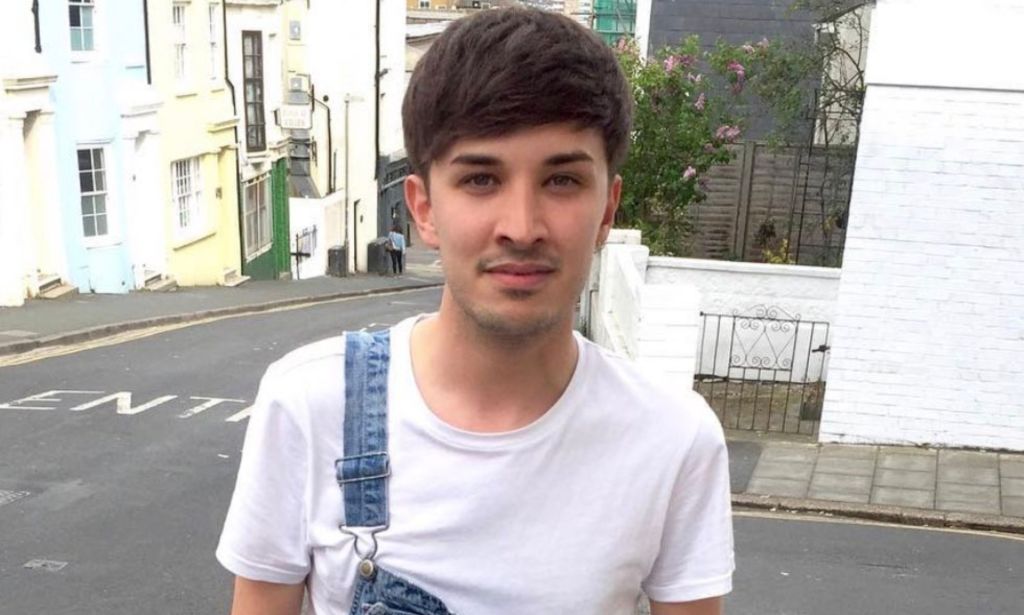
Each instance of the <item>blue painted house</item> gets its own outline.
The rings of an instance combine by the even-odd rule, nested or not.
[[[165,190],[156,184],[159,153],[156,112],[160,101],[148,83],[146,32],[142,2],[112,2],[108,0],[40,1],[39,7],[41,53],[58,78],[50,88],[56,138],[55,160],[63,237],[49,239],[64,242],[68,281],[82,292],[123,293],[142,286],[151,272],[161,270],[165,260],[164,229],[160,222]]]

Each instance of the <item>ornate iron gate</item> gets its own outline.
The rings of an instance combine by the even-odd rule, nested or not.
[[[825,383],[829,345],[829,322],[802,320],[799,315],[790,315],[777,306],[757,305],[744,312],[734,311],[730,314],[701,313],[703,327],[698,351],[695,386],[715,411],[725,428],[806,434],[816,434],[819,426]]]

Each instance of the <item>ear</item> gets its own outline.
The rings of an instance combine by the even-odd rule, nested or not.
[[[404,180],[404,196],[409,211],[416,225],[421,240],[433,249],[439,249],[439,244],[433,220],[433,211],[429,197],[429,191],[423,178],[415,174],[411,174]]]
[[[610,185],[608,191],[608,195],[602,216],[596,243],[595,249],[600,249],[604,244],[614,223],[615,215],[619,206],[621,195],[622,179],[620,175],[616,175]]]

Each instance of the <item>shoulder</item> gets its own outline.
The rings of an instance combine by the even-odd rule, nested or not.
[[[260,385],[254,412],[285,412],[296,424],[307,427],[314,415],[323,413],[319,409],[324,406],[340,406],[343,402],[343,394],[345,344],[344,336],[336,336],[302,346],[288,353],[270,365],[264,375]]]
[[[630,428],[645,431],[645,436],[657,440],[667,439],[672,441],[674,447],[686,450],[696,445],[700,448],[724,440],[719,420],[704,398],[693,389],[693,383],[669,375],[584,339],[593,385],[592,395],[613,405],[613,410],[629,423]]]

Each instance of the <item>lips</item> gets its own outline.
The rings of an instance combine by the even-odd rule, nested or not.
[[[484,272],[493,279],[497,281],[500,286],[516,290],[532,290],[542,286],[556,270],[554,266],[544,263],[498,263],[485,268]]]

